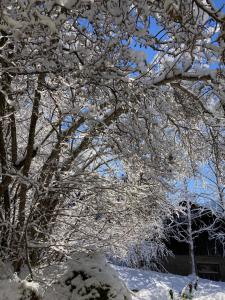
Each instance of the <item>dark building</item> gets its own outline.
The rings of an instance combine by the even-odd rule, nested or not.
[[[211,209],[191,204],[190,209],[192,218],[191,223],[192,232],[196,233],[193,240],[194,248],[195,266],[197,275],[202,278],[213,280],[220,280],[225,281],[225,221],[223,215],[216,215]],[[167,247],[173,252],[174,256],[168,257],[166,261],[163,262],[163,265],[168,272],[181,275],[187,275],[191,274],[192,269],[189,246],[188,242],[180,242],[177,236],[180,234],[185,234],[188,230],[186,221],[182,215],[183,214],[175,214],[170,227],[176,227],[176,230],[171,234],[167,243]],[[186,205],[184,201],[182,205]]]

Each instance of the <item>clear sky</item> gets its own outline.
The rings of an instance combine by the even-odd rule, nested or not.
[[[218,9],[220,9],[224,4],[224,6],[222,10],[224,13],[225,11],[225,0],[213,0],[213,2]]]

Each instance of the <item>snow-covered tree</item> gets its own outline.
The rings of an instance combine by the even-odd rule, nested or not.
[[[166,221],[165,231],[168,237],[168,246],[176,251],[176,247],[180,244],[183,249],[184,254],[188,248],[190,272],[196,279],[197,272],[196,265],[196,255],[201,255],[205,254],[212,255],[224,255],[221,248],[222,244],[219,240],[219,237],[224,236],[224,228],[223,230],[224,223],[222,215],[214,212],[210,207],[199,205],[194,196],[189,193],[185,185],[185,190],[179,204],[174,206],[174,212],[172,218]],[[177,241],[176,245],[173,245],[174,241]]]
[[[161,212],[167,213],[165,199],[173,181],[189,172],[195,172],[199,162],[210,159],[211,143],[207,128],[214,128],[222,137],[224,125],[224,13],[209,1],[183,1],[79,0],[17,1],[2,0],[0,4],[0,61],[1,65],[0,108],[0,161],[1,173],[0,192],[1,256],[14,262],[15,271],[25,262],[31,264],[45,258],[47,249],[55,255],[65,253],[65,246],[91,250],[95,247],[119,247],[140,236],[149,233],[149,222],[153,222]],[[121,171],[124,173],[123,180],[119,180]],[[155,53],[154,58],[150,59],[150,53]]]

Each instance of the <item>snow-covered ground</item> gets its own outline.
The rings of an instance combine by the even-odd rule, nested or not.
[[[105,291],[107,291],[109,299],[122,300],[127,299],[131,300],[130,292],[118,278],[118,274],[127,285],[132,292],[132,300],[170,300],[169,291],[172,289],[174,293],[174,300],[188,299],[199,300],[225,300],[225,282],[217,282],[201,279],[199,279],[197,291],[194,291],[194,298],[182,298],[179,296],[185,287],[191,282],[192,278],[185,276],[181,276],[137,269],[133,269],[111,265],[117,272],[114,271],[106,262],[103,256],[99,255],[78,254],[69,260],[66,269],[64,264],[54,266],[53,269],[48,267],[44,272],[39,274],[42,279],[39,283],[35,282],[31,283],[20,279],[14,274],[7,275],[5,266],[0,277],[0,300],[14,300],[31,299],[35,295],[44,294],[43,300],[50,300],[54,299],[67,300],[88,300],[95,299],[96,294],[100,300],[102,294],[105,298]],[[48,280],[49,285],[44,293],[47,284],[44,279]],[[59,278],[55,279],[57,274],[59,274]],[[53,277],[52,278],[48,276],[50,273]]]
[[[118,272],[120,276],[126,283],[130,289],[135,289],[140,291],[133,296],[133,300],[166,300],[170,299],[169,294],[169,290],[172,288],[178,295],[187,284],[191,281],[190,277],[181,276],[170,274],[161,273],[150,271],[145,271],[137,269],[131,269],[122,267],[114,266],[114,267]],[[225,300],[225,282],[219,282],[211,281],[203,279],[199,279],[198,290],[194,294],[194,299],[199,300]]]

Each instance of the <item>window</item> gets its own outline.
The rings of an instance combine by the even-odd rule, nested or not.
[[[205,263],[197,263],[197,270],[198,276],[205,279],[216,280],[220,280],[220,275],[219,264]]]

